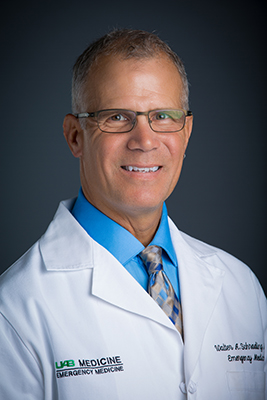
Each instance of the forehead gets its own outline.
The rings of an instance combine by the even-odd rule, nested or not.
[[[180,99],[180,95],[182,90],[182,81],[177,68],[173,62],[165,55],[161,55],[156,57],[150,58],[134,59],[136,58],[124,59],[113,56],[106,56],[99,59],[88,74],[87,80],[84,86],[84,98],[87,105],[98,107],[102,106],[108,108],[114,107],[126,108],[126,103],[132,99],[138,101],[150,99],[152,103],[158,101],[162,98],[163,105],[157,104],[156,107],[165,106],[178,106],[178,104],[172,105],[163,103],[168,102],[168,98],[173,99]]]

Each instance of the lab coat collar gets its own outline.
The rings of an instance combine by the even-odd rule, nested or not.
[[[93,266],[92,251],[91,247],[88,243],[88,236],[84,229],[79,224],[69,211],[72,207],[76,199],[72,199],[61,202],[55,215],[44,235],[40,239],[40,249],[46,269],[50,271],[58,271],[77,270],[86,268],[90,268]]]
[[[168,328],[178,332],[174,326],[154,301],[117,260],[109,252],[88,236],[68,210],[72,207],[74,200],[61,203],[57,212],[46,233],[40,240],[40,249],[47,271],[70,271],[93,267],[92,295],[96,296],[107,302],[125,310],[155,321]],[[207,246],[181,233],[169,218],[170,231],[178,261],[184,329],[184,340],[185,374],[186,380],[190,379],[198,360],[207,327],[221,290],[224,273],[214,248]]]
[[[47,270],[52,271],[71,271],[89,268],[93,268],[92,295],[96,296],[107,302],[120,308],[143,316],[150,319],[154,320],[178,333],[175,327],[154,301],[148,294],[113,255],[91,238],[79,224],[69,211],[73,206],[75,199],[61,202],[53,220],[45,233],[40,240],[40,250]]]

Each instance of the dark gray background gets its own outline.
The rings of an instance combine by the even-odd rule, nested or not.
[[[228,251],[249,265],[259,278],[263,286],[267,291],[266,252],[266,73],[266,15],[263,1],[243,2],[208,2],[187,0],[182,2],[116,2],[66,1],[10,2],[1,13],[1,235],[1,270],[3,271],[30,247],[44,231],[52,218],[60,200],[75,196],[79,188],[78,161],[72,156],[62,135],[62,122],[65,114],[71,111],[70,102],[71,68],[76,58],[90,42],[114,27],[125,27],[155,31],[172,46],[185,63],[190,83],[190,106],[194,113],[194,126],[181,178],[175,191],[167,203],[170,214],[180,229],[193,236]]]

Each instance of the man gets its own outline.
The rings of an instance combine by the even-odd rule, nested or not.
[[[267,309],[265,296],[257,280],[249,268],[228,254],[179,232],[167,215],[165,201],[177,183],[192,128],[192,114],[188,109],[188,92],[186,75],[182,63],[175,53],[155,35],[141,31],[119,30],[110,33],[91,45],[78,59],[74,67],[73,90],[73,113],[66,116],[64,122],[64,135],[74,156],[80,159],[81,189],[78,198],[61,203],[55,217],[44,236],[16,263],[1,278],[0,332],[1,372],[0,394],[3,399],[174,399],[222,400],[235,399],[265,399]]]

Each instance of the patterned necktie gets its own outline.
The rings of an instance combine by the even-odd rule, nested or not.
[[[162,250],[160,247],[153,245],[147,247],[139,254],[145,265],[147,269],[149,275],[148,292],[151,296],[159,305],[163,310],[175,326],[182,336],[183,336],[181,305],[167,276],[163,270],[163,268],[161,256]]]

